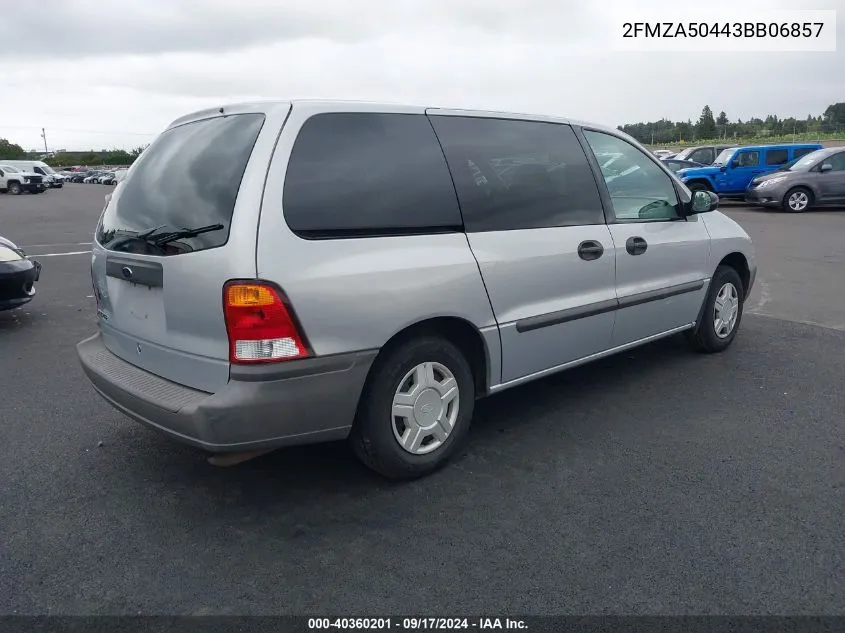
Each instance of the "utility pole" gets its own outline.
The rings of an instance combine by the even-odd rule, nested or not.
[[[44,141],[44,144],[45,154],[48,154],[48,148],[47,144],[46,133],[44,128],[42,128],[42,133],[41,135]]]

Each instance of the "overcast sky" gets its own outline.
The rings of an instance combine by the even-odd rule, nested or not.
[[[619,7],[677,8],[684,0],[400,0],[111,0],[107,2],[63,0],[39,5],[15,4],[14,19],[0,20],[0,135],[29,149],[43,146],[39,128],[46,127],[50,149],[127,148],[147,143],[173,119],[194,110],[247,99],[334,98],[398,101],[446,106],[525,111],[585,119],[610,125],[656,119],[696,119],[705,103],[734,119],[760,115],[803,116],[821,113],[828,104],[845,100],[845,1],[809,0],[805,3],[754,0],[690,2],[698,19],[709,20],[714,7],[760,8],[760,15],[773,8],[839,9],[838,52],[739,53],[615,52],[613,42],[621,37]]]

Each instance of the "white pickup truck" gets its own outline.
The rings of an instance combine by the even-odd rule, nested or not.
[[[3,163],[16,168],[20,170],[42,176],[42,181],[45,185],[45,188],[61,188],[66,179],[55,171],[54,169],[42,161],[20,160],[4,160]]]
[[[46,190],[47,186],[43,181],[43,176],[38,174],[22,170],[14,166],[2,163],[0,163],[0,192],[8,193],[14,195],[18,195],[25,191],[32,193],[40,193]]]

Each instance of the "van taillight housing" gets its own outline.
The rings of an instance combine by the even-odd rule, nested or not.
[[[270,283],[251,281],[232,281],[224,286],[224,312],[230,351],[230,363],[237,364],[263,363],[297,359],[308,357],[311,353],[298,326],[292,311],[284,300],[281,292]]]

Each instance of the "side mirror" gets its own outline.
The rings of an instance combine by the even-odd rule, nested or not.
[[[824,173],[830,171],[834,168],[833,167],[830,163],[825,163],[820,166],[820,172]]]
[[[727,166],[725,165],[721,165],[720,167],[720,171],[723,172],[725,172],[727,170]]]
[[[693,192],[692,199],[688,206],[688,215],[694,215],[702,213],[711,212],[718,208],[719,199],[718,195],[710,191],[704,190],[698,190]]]

